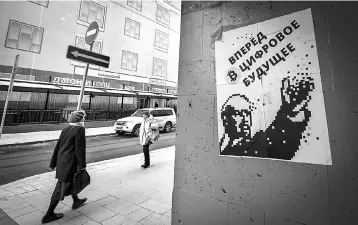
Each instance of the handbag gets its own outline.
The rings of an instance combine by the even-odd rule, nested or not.
[[[76,195],[80,193],[83,189],[89,185],[90,183],[91,178],[86,169],[80,169],[74,176],[72,190],[72,194]]]
[[[152,144],[157,141],[158,141],[159,137],[160,137],[159,132],[159,128],[157,123],[152,124],[152,122],[150,122],[151,133],[151,137],[149,139],[150,142],[148,143]]]

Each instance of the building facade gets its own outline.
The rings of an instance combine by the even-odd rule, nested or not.
[[[101,68],[97,66],[89,66],[86,86],[92,88],[100,90],[117,90],[144,91],[151,94],[131,96],[98,94],[86,92],[83,105],[84,109],[108,109],[153,107],[156,102],[160,107],[176,105],[176,98],[158,98],[162,95],[176,96],[178,73],[180,26],[180,8],[181,2],[136,0],[120,1],[115,0],[101,1],[84,0],[72,1],[43,1],[1,1],[0,28],[0,62],[0,79],[9,79],[16,54],[20,54],[16,79],[37,82],[46,82],[55,85],[68,85],[79,88],[82,81],[86,65],[66,58],[66,53],[69,45],[89,50],[90,46],[85,43],[84,38],[88,25],[93,21],[98,21],[100,31],[93,45],[92,51],[109,56],[110,60],[109,68]],[[11,93],[9,109],[73,109],[77,104],[79,93],[62,92],[52,93],[19,90]],[[6,95],[5,86],[0,94],[0,102],[4,102]]]

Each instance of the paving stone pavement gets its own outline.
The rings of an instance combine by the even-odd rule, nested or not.
[[[72,202],[71,196],[66,197],[64,201],[60,202],[55,211],[64,213],[64,217],[57,221],[48,224],[51,225],[160,225],[167,225],[171,224],[171,205],[174,176],[174,170],[175,146],[150,152],[152,166],[144,170],[140,166],[144,160],[142,154],[135,155],[93,163],[87,165],[87,170],[91,176],[91,184],[79,194],[80,198],[87,197],[88,201],[85,205],[75,210],[71,210]],[[41,219],[48,207],[51,195],[56,183],[55,175],[54,171],[42,174],[33,176],[0,186],[0,209],[7,215],[20,225],[41,225]]]

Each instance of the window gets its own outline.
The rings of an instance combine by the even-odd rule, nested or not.
[[[167,66],[167,61],[161,59],[155,58],[154,57],[153,64],[153,76],[158,76],[164,78],[166,78]]]
[[[153,116],[154,117],[163,117],[173,115],[173,112],[170,110],[153,110],[150,112]]]
[[[157,12],[156,17],[157,21],[158,21],[166,25],[169,25],[169,10],[158,4],[157,7]]]
[[[133,71],[137,71],[138,55],[138,54],[123,50],[122,53],[122,55],[121,68],[127,70]]]
[[[37,4],[45,7],[48,7],[49,1],[50,0],[37,1],[33,0],[29,0],[29,1]]]
[[[80,8],[79,19],[81,21],[89,24],[94,21],[97,21],[99,25],[99,27],[103,29],[104,28],[105,18],[105,8],[104,6],[89,0],[82,0]]]
[[[172,110],[164,110],[164,111],[165,116],[169,116],[174,114],[173,113]]]
[[[150,113],[153,117],[157,117],[161,116],[160,111],[158,110],[154,110],[150,111]]]
[[[142,0],[127,0],[127,4],[132,7],[140,11],[142,10]]]
[[[155,37],[155,47],[157,47],[164,50],[168,50],[169,35],[166,33],[162,32],[158,30],[156,30]]]
[[[138,39],[140,38],[140,23],[135,21],[128,18],[126,18],[125,21],[125,32],[124,30],[125,35]]]
[[[76,47],[82,48],[83,49],[90,50],[90,45],[87,45],[85,42],[85,41],[84,37],[82,37],[76,36],[76,40],[75,43]],[[101,54],[102,50],[102,46],[101,42],[98,41],[94,41],[93,44],[92,51],[97,53]]]
[[[44,29],[39,27],[37,27],[19,22],[11,20],[10,21],[6,40],[5,47],[10,48],[33,52],[36,53],[40,53],[43,36]]]

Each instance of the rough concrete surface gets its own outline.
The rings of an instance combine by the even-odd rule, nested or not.
[[[357,147],[358,102],[355,97],[358,96],[357,57],[358,44],[356,40],[358,32],[355,28],[358,24],[358,4],[353,2],[230,2],[207,2],[182,2],[182,12],[178,98],[178,121],[172,218],[172,224],[225,224],[292,225],[296,224],[317,225],[358,225],[358,211]],[[333,165],[328,166],[252,158],[220,157],[217,130],[215,67],[215,51],[214,42],[222,30],[245,26],[303,10],[311,7],[313,16],[329,135]]]

